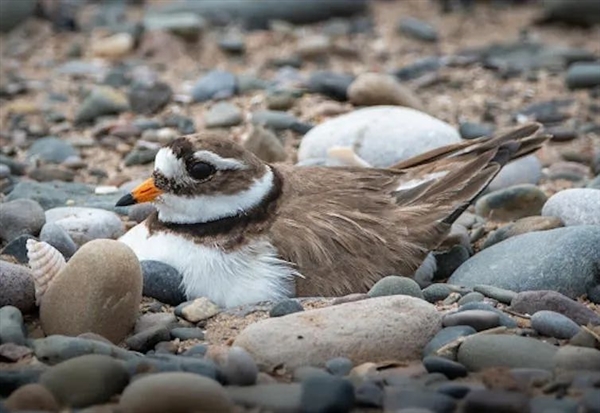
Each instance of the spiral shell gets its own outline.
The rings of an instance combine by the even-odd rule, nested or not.
[[[45,242],[40,242],[29,238],[26,244],[29,263],[34,280],[35,295],[36,301],[36,305],[40,305],[42,297],[57,274],[65,267],[66,263],[65,259],[61,253],[49,244]]]

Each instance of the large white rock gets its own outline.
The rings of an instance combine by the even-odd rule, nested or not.
[[[59,207],[47,210],[45,214],[47,223],[55,223],[69,233],[74,242],[80,246],[94,239],[116,239],[125,233],[125,228],[118,215],[110,211],[100,209],[80,207]]]
[[[581,225],[600,225],[600,190],[589,188],[573,188],[558,192],[551,196],[544,205],[542,211],[542,216],[553,216],[562,219],[566,226]]]
[[[351,359],[355,364],[388,360],[410,360],[419,359],[425,346],[441,327],[441,317],[434,306],[418,298],[397,295],[369,299],[291,314],[282,317],[266,319],[253,324],[244,329],[236,339],[234,345],[247,349],[261,368],[270,369],[281,364],[290,369],[303,365],[322,366],[328,360],[342,355]]]
[[[359,156],[373,166],[378,167],[385,167],[390,166],[397,162],[436,148],[461,141],[458,131],[451,125],[422,112],[407,107],[387,106],[373,106],[351,112],[326,121],[310,130],[303,138],[298,151],[298,160],[300,165],[317,164],[326,164],[327,152],[330,148],[337,146],[351,146]]]

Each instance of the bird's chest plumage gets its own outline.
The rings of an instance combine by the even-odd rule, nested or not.
[[[188,299],[206,297],[220,306],[229,307],[261,301],[275,300],[294,295],[294,278],[297,274],[291,264],[280,259],[275,248],[266,238],[258,238],[247,242],[232,250],[226,250],[215,244],[196,242],[188,237],[169,231],[158,231],[150,233],[147,226],[143,223],[133,228],[119,240],[133,249],[139,260],[154,260],[166,263],[179,271],[183,278],[181,287]]]

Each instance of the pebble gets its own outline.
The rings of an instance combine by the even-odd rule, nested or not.
[[[466,303],[459,307],[458,311],[482,310],[492,312],[498,314],[500,323],[500,325],[509,328],[517,328],[517,323],[512,318],[500,310],[486,302],[472,302],[470,303]]]
[[[451,287],[446,284],[442,283],[435,283],[427,287],[422,290],[423,298],[427,301],[431,303],[435,303],[441,301],[445,299],[454,291]]]
[[[542,310],[532,315],[531,320],[531,327],[542,335],[559,339],[570,339],[576,335],[580,331],[580,327],[574,321],[563,315],[554,311]]]
[[[293,107],[297,100],[300,95],[298,91],[281,88],[282,89],[271,89],[267,90],[266,101],[268,109],[273,110],[281,110],[285,111]]]
[[[468,373],[466,368],[461,364],[443,357],[435,356],[428,356],[423,359],[423,364],[429,373],[442,373],[451,380],[461,377],[465,377]]]
[[[265,127],[270,128],[274,130],[281,130],[290,129],[297,120],[293,115],[283,111],[260,110],[252,113],[251,119],[253,124],[257,125],[261,125]]]
[[[248,139],[245,140],[243,144],[245,149],[250,151],[266,163],[282,162],[288,157],[284,146],[274,133],[267,129],[259,125],[254,125]]]
[[[590,390],[585,393],[581,399],[581,403],[584,409],[585,413],[600,413],[600,408],[597,406],[600,406],[600,390]]]
[[[600,272],[596,264],[600,258],[600,251],[597,247],[600,242],[600,226],[589,226],[568,227],[517,235],[483,250],[476,254],[458,268],[448,281],[449,284],[471,287],[482,284],[491,285],[516,292],[536,290],[554,290],[573,298],[586,294],[588,290],[596,285]]]
[[[492,286],[486,285],[478,285],[474,287],[474,291],[478,292],[488,297],[492,298],[502,303],[506,304],[510,304],[517,295],[515,292],[508,290]]]
[[[433,149],[449,144],[457,143],[461,141],[459,134],[452,126],[427,114],[410,108],[391,106],[374,106],[356,110],[352,112],[330,119],[313,128],[303,137],[298,150],[298,162],[326,160],[328,151],[331,147],[340,146],[361,147],[357,151],[357,155],[371,165],[378,167],[388,167],[400,161]]]
[[[4,401],[4,407],[10,411],[33,411],[58,412],[60,408],[52,393],[45,386],[35,383],[25,385],[12,392],[11,395]]]
[[[400,387],[388,387],[385,389],[383,406],[385,412],[404,412],[408,409],[422,409],[437,413],[450,413],[454,412],[457,404],[455,399],[444,394],[420,390],[411,390]]]
[[[146,376],[134,381],[126,388],[121,396],[119,404],[120,409],[132,413],[161,413],[165,412],[178,413],[187,413],[192,411],[199,413],[232,413],[234,409],[233,403],[223,388],[216,381],[195,374],[175,372],[165,372]]]
[[[569,318],[579,325],[600,325],[600,316],[583,304],[577,301],[555,291],[548,291],[543,290],[539,291],[527,291],[519,293],[512,302],[510,309],[518,313],[527,314],[533,314],[544,310],[557,312]]]
[[[138,352],[145,353],[154,348],[159,342],[168,341],[172,338],[169,329],[164,326],[158,325],[144,330],[127,338],[125,342],[130,349]]]
[[[531,338],[509,335],[478,335],[467,338],[458,349],[457,361],[465,366],[470,371],[478,371],[492,367],[527,368],[536,368],[548,370],[552,370],[554,366],[553,358],[558,348],[544,342]]]
[[[543,231],[563,227],[564,225],[560,218],[554,217],[531,216],[523,218],[508,224],[491,233],[483,244],[482,248],[486,248],[511,237],[522,234],[537,231]]]
[[[229,35],[218,40],[218,45],[221,50],[227,53],[234,55],[240,55],[245,53],[246,49],[244,38],[240,36],[233,35]]]
[[[136,148],[129,152],[124,159],[124,165],[126,166],[143,165],[152,163],[154,161],[159,149],[157,148]]]
[[[97,239],[116,239],[125,233],[125,228],[120,218],[113,212],[94,208],[74,207],[60,207],[47,210],[45,214],[46,218],[46,222],[58,225],[67,232],[74,242],[80,246],[90,241]]]
[[[438,39],[438,31],[430,24],[418,19],[410,17],[401,18],[398,24],[398,32],[406,35],[412,38],[428,42],[436,42]]]
[[[296,46],[296,52],[301,58],[308,59],[315,59],[322,58],[330,52],[332,44],[330,37],[319,34],[309,35],[300,37]]]
[[[348,375],[354,366],[354,363],[349,359],[345,357],[336,357],[329,360],[325,363],[325,367],[328,372],[335,376],[342,377]]]
[[[8,178],[11,174],[11,171],[9,166],[2,163],[0,163],[0,179]]]
[[[477,390],[469,393],[465,398],[464,403],[464,413],[478,413],[482,412],[497,413],[521,413],[530,411],[529,398],[525,394],[512,391],[494,390]]]
[[[129,382],[129,376],[123,365],[112,357],[94,354],[73,358],[50,368],[40,376],[40,383],[49,390],[60,404],[72,407],[79,408],[108,402],[113,396],[120,393]]]
[[[468,249],[463,245],[453,245],[448,251],[434,252],[433,255],[437,264],[433,276],[433,280],[444,280],[450,277],[463,263],[469,259],[471,255]]]
[[[542,211],[542,215],[560,218],[564,222],[566,226],[587,225],[600,225],[600,191],[588,188],[573,188],[558,192],[552,196],[548,200],[544,205]]]
[[[21,311],[16,307],[9,305],[2,305],[0,308],[0,344],[13,343],[11,344],[24,345],[26,342],[26,329],[23,322],[23,317]]]
[[[495,191],[485,195],[476,201],[475,208],[477,214],[485,218],[500,221],[509,221],[533,215],[539,215],[547,199],[545,193],[535,185],[527,184],[523,184]]]
[[[150,372],[154,373],[167,372],[186,372],[205,377],[223,383],[223,374],[218,369],[214,362],[206,359],[202,359],[198,357],[180,357],[173,354],[163,353],[158,354],[148,355],[129,359],[126,363],[130,376],[134,376],[142,372]]]
[[[11,257],[21,264],[27,264],[28,260],[26,244],[29,239],[37,239],[29,235],[20,235],[15,238],[11,241],[0,251],[0,255]]]
[[[393,276],[386,276],[375,283],[368,292],[369,297],[379,297],[395,295],[399,295],[410,296],[423,299],[423,294],[418,284],[412,279],[407,277]]]
[[[204,358],[207,352],[207,348],[206,345],[202,344],[198,344],[191,347],[183,353],[181,355],[185,357],[193,357]]]
[[[355,105],[360,106],[393,105],[410,107],[419,110],[423,110],[423,104],[418,96],[410,89],[406,86],[398,82],[396,78],[390,75],[379,73],[363,73],[356,78],[350,85],[347,90],[348,100]]]
[[[449,313],[444,316],[442,320],[444,327],[463,325],[467,325],[472,327],[477,331],[485,330],[499,326],[500,322],[499,315],[493,312],[482,310],[467,310],[453,313]]]
[[[300,312],[304,310],[303,306],[296,300],[290,299],[287,299],[280,301],[273,306],[269,312],[269,317],[279,317],[294,313]]]
[[[26,367],[19,370],[0,370],[0,397],[7,397],[19,388],[25,385],[38,382],[40,376],[43,370],[38,367]]]
[[[46,242],[55,248],[68,260],[77,250],[77,246],[67,231],[61,226],[54,223],[47,223],[42,228],[40,234],[40,241]]]
[[[91,51],[95,57],[111,59],[118,59],[123,57],[130,53],[133,49],[135,44],[135,39],[130,33],[117,33],[112,35],[98,39],[92,39],[90,47]]]
[[[28,268],[0,260],[0,307],[10,306],[14,306],[22,312],[27,313],[35,309],[35,298],[33,278]]]
[[[59,164],[72,156],[79,156],[78,151],[68,142],[57,137],[46,137],[36,140],[27,151],[27,158],[31,161],[39,160],[45,162]]]
[[[144,28],[149,31],[164,31],[169,32],[191,42],[196,42],[200,37],[206,25],[204,18],[201,15],[192,13],[155,13],[157,14],[146,13],[143,20]]]
[[[12,2],[4,4],[2,8],[2,12],[0,18],[0,33],[8,33],[20,25],[35,13],[37,4],[35,0],[24,0],[17,2]]]
[[[344,101],[348,99],[347,91],[350,85],[354,80],[354,76],[349,74],[326,71],[316,71],[311,74],[308,80],[307,85],[310,92],[320,94],[339,101]]]
[[[331,358],[342,354],[357,363],[369,361],[375,362],[392,358],[401,360],[418,357],[422,348],[439,330],[442,318],[432,305],[422,300],[406,296],[388,296],[347,303],[329,307],[296,313],[283,317],[265,319],[246,327],[237,337],[233,344],[244,348],[251,354],[259,365],[270,366],[282,365],[293,368],[304,365],[322,366]],[[410,341],[399,347],[396,342],[403,337],[411,337]],[[346,322],[349,318],[355,320],[351,325]],[[377,347],[366,344],[374,342],[378,343]]]
[[[484,301],[485,297],[484,295],[478,292],[470,292],[461,297],[458,302],[459,307],[472,302],[480,302]]]
[[[129,109],[129,103],[126,95],[116,89],[106,86],[99,86],[92,90],[87,96],[81,104],[75,116],[74,122],[78,125],[89,123],[95,121],[98,117],[112,115],[116,115]]]
[[[194,102],[202,102],[214,99],[224,99],[233,96],[236,92],[236,78],[232,73],[220,70],[213,70],[201,77],[194,86],[191,93]]]
[[[126,360],[139,357],[134,353],[129,352],[121,348],[106,342],[107,340],[103,338],[101,340],[97,338],[91,339],[83,338],[83,334],[78,337],[70,337],[59,335],[53,335],[40,339],[33,340],[33,348],[37,359],[47,364],[54,365],[73,358],[89,354],[99,354],[108,355],[122,360]],[[89,336],[91,333],[83,333]]]
[[[579,347],[568,345],[560,347],[554,356],[555,368],[559,370],[579,370],[600,371],[600,350],[592,348]]]
[[[171,87],[167,83],[161,82],[155,82],[151,84],[146,84],[138,82],[133,84],[128,94],[129,105],[130,105],[132,111],[139,114],[148,115],[155,114],[161,110],[171,101],[173,94]]]
[[[256,384],[259,370],[257,364],[249,353],[242,348],[234,346],[228,350],[227,357],[223,367],[223,372],[225,375],[228,385],[245,386],[250,386]]]
[[[493,125],[476,123],[470,122],[461,122],[459,126],[459,132],[462,138],[467,140],[474,139],[482,137],[490,136],[494,133],[494,129]]]
[[[25,199],[18,199],[16,200],[7,202],[0,204],[0,238],[8,241],[12,240],[18,236],[27,234],[37,236],[46,220],[42,207],[36,201]]]
[[[133,329],[142,295],[142,276],[139,262],[131,249],[118,241],[102,239],[89,242],[80,248],[49,287],[45,294],[40,307],[40,319],[43,330],[48,335],[54,334],[75,335],[88,332],[94,332],[117,344]],[[119,301],[114,299],[120,297]]]
[[[184,319],[192,323],[197,323],[203,320],[213,317],[221,311],[219,307],[208,299],[204,297],[200,297],[194,300],[182,303],[175,308],[175,315]]]
[[[513,161],[504,166],[488,186],[487,191],[491,192],[517,185],[526,184],[530,184],[537,185],[542,177],[542,166],[540,160],[534,155],[529,155]]]
[[[53,165],[42,165],[31,170],[28,175],[30,178],[39,182],[48,182],[57,180],[59,181],[72,182],[76,176],[74,172],[65,168]]]
[[[30,356],[33,352],[30,348],[25,346],[19,345],[12,343],[5,343],[0,345],[0,359],[14,363],[26,357]]]
[[[204,340],[205,336],[204,332],[200,328],[190,327],[191,328],[184,327],[179,328],[174,328],[170,330],[171,337],[174,339],[178,339],[183,341],[186,340]]]
[[[272,384],[261,384],[253,386],[229,386],[225,389],[236,404],[251,408],[258,407],[265,411],[282,412],[295,412],[300,411],[301,399],[303,390],[300,383],[274,383]]]
[[[216,102],[209,110],[205,112],[204,117],[206,128],[214,128],[229,127],[237,125],[241,123],[243,119],[242,116],[242,111],[234,104],[227,102]]]
[[[476,333],[476,331],[472,326],[460,325],[459,326],[447,327],[442,329],[429,341],[423,350],[423,356],[425,357],[433,355],[440,349],[446,345],[462,337],[465,337]]]
[[[152,214],[156,212],[156,207],[150,203],[144,203],[140,204],[136,204],[131,206],[128,213],[128,218],[136,223],[140,223],[150,216]]]
[[[566,83],[568,87],[572,89],[587,88],[592,88],[600,85],[600,63],[590,62],[577,62],[570,65],[566,74]]]
[[[134,328],[134,334],[137,334],[143,331],[157,327],[166,327],[170,328],[175,325],[177,325],[177,319],[174,314],[170,313],[162,313],[147,313],[140,316],[136,321]]]
[[[334,412],[345,413],[351,411],[354,405],[355,398],[353,385],[347,380],[333,376],[315,376],[306,379],[302,383],[302,392],[300,404],[302,411],[307,412],[321,413]]]
[[[294,382],[302,382],[310,378],[317,377],[328,377],[332,376],[323,368],[310,366],[301,366],[294,369],[292,378]]]
[[[143,260],[140,262],[143,276],[143,296],[153,298],[168,305],[177,306],[185,301],[185,295],[181,288],[182,278],[181,274],[175,269],[167,264],[158,261],[148,260]]]

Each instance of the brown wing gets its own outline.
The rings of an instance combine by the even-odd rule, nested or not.
[[[404,162],[389,169],[350,167],[278,167],[284,178],[284,197],[270,231],[272,239],[282,258],[297,265],[297,269],[306,278],[297,282],[297,294],[301,296],[314,295],[338,295],[366,291],[381,277],[392,274],[412,276],[427,254],[442,242],[452,223],[488,184],[507,161],[536,149],[545,139],[531,137],[540,127],[525,127],[487,140],[476,140],[433,151]]]

